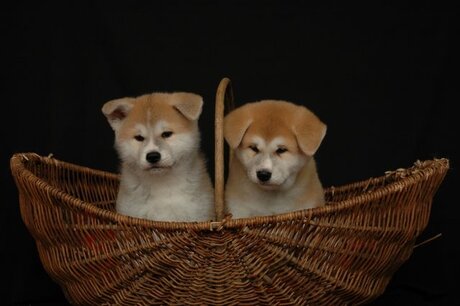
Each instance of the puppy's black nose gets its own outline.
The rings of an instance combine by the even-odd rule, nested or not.
[[[161,154],[158,152],[155,151],[147,153],[146,158],[146,159],[149,163],[153,164],[157,162],[161,159]]]
[[[257,171],[257,176],[260,181],[265,182],[269,180],[270,180],[271,176],[271,172],[264,170],[260,170],[262,171]]]

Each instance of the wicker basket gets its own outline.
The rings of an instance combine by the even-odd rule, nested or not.
[[[88,168],[31,153],[18,153],[11,157],[11,167],[19,192],[21,215],[26,226],[35,239],[42,263],[47,272],[62,288],[68,300],[73,304],[148,305],[152,304],[197,305],[321,305],[360,304],[373,300],[383,292],[393,274],[411,255],[415,240],[427,225],[433,198],[449,167],[448,159],[417,161],[412,167],[389,172],[379,177],[326,190],[327,207],[306,210],[274,216],[242,219],[223,218],[224,200],[223,128],[224,100],[231,102],[230,80],[223,78],[217,91],[216,104],[216,177],[215,182],[216,210],[220,221],[188,223],[158,222],[134,218],[117,214],[114,207],[119,181],[118,175]]]

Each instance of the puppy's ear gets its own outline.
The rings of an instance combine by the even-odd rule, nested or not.
[[[102,108],[102,112],[106,117],[113,130],[117,131],[120,126],[122,122],[126,117],[132,108],[134,104],[134,98],[119,98],[121,99],[112,100],[104,104]]]
[[[227,142],[232,149],[236,149],[240,144],[247,130],[252,122],[252,117],[246,108],[242,107],[231,112],[225,116],[224,121],[224,137]]]
[[[184,116],[189,120],[194,121],[198,119],[201,114],[202,110],[203,102],[203,98],[197,94],[189,93],[174,93],[174,96],[172,105],[176,109]]]
[[[293,130],[296,136],[298,144],[300,148],[305,154],[309,156],[313,156],[319,147],[326,133],[327,127],[319,118],[306,108],[302,106],[299,106],[299,110],[294,123]]]

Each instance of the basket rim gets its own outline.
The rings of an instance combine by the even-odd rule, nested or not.
[[[398,169],[394,171],[386,171],[383,175],[353,182],[336,187],[332,186],[325,188],[326,193],[361,187],[374,183],[383,182],[391,176],[396,176],[395,180],[378,188],[351,198],[335,202],[328,201],[324,207],[313,208],[273,215],[233,219],[228,216],[221,221],[200,221],[188,222],[166,221],[157,221],[133,217],[124,215],[98,207],[71,195],[59,188],[51,185],[27,169],[24,163],[31,161],[43,163],[57,167],[61,167],[80,172],[86,172],[102,178],[118,181],[120,175],[110,172],[91,168],[60,160],[52,156],[42,156],[34,152],[14,153],[10,160],[11,170],[17,185],[19,177],[23,177],[30,182],[61,200],[89,214],[123,225],[129,225],[166,230],[207,230],[211,231],[257,225],[292,221],[302,219],[308,220],[331,213],[343,211],[376,199],[389,193],[399,191],[404,187],[412,185],[424,177],[427,179],[439,171],[445,175],[449,167],[449,158],[435,158],[422,161],[418,160],[410,167]]]

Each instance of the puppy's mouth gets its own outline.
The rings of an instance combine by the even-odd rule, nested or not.
[[[258,181],[257,183],[262,189],[267,190],[278,190],[280,187],[281,186],[277,184],[273,184],[269,182],[264,182]]]
[[[165,165],[150,165],[144,169],[145,171],[156,172],[163,172],[171,169],[173,165],[163,166]]]

